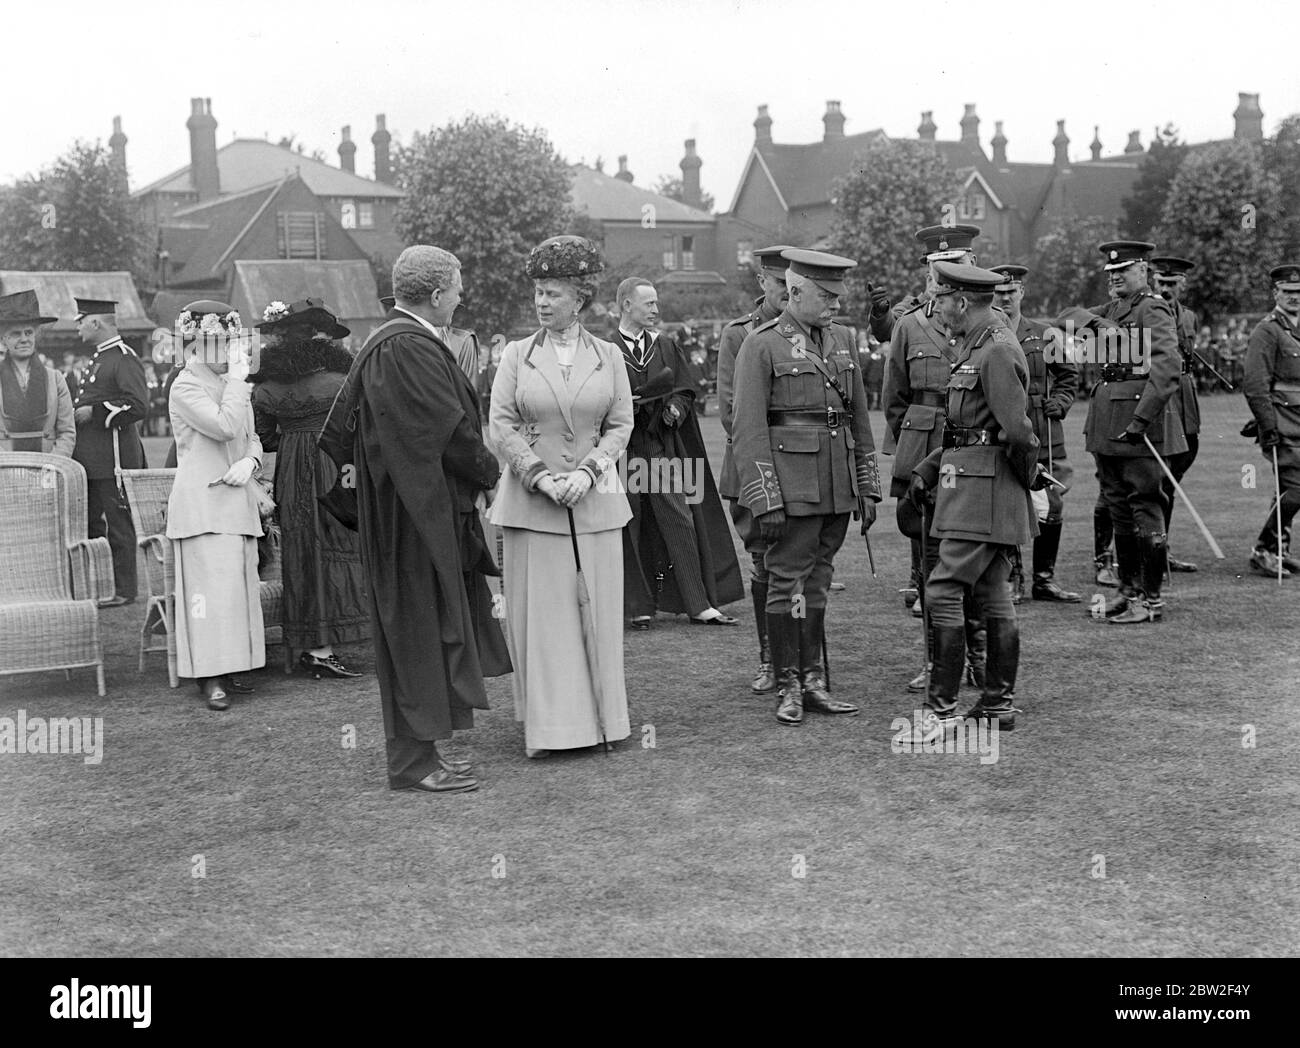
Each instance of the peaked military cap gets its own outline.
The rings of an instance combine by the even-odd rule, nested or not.
[[[1099,249],[1107,259],[1103,269],[1107,271],[1120,269],[1139,261],[1147,261],[1155,248],[1155,244],[1141,241],[1117,240],[1099,244]]]
[[[1288,263],[1270,269],[1270,274],[1276,289],[1286,291],[1300,291],[1300,263]]]
[[[110,315],[115,314],[117,302],[110,300],[100,300],[76,297],[75,302],[78,318],[91,315]]]
[[[781,254],[789,263],[789,271],[807,278],[823,290],[836,295],[844,294],[845,289],[844,279],[848,270],[857,267],[857,261],[823,252],[797,248],[787,248]]]
[[[1152,256],[1149,263],[1155,271],[1157,276],[1171,278],[1184,275],[1195,267],[1195,263],[1187,259],[1175,256]]]
[[[942,295],[962,292],[991,294],[1005,279],[1002,273],[967,264],[944,261],[937,261],[934,265],[934,270],[939,289],[937,294]]]
[[[973,225],[936,225],[918,230],[914,236],[925,245],[926,253],[922,261],[927,263],[948,260],[953,260],[973,251],[973,242],[980,234],[980,228]]]
[[[57,322],[57,317],[42,316],[36,290],[26,290],[0,296],[0,327],[22,324],[47,324]]]
[[[788,259],[784,258],[782,252],[794,249],[789,245],[775,245],[768,247],[756,249],[751,253],[760,268],[784,272],[790,264]]]
[[[1001,264],[990,268],[990,272],[1002,274],[1004,279],[994,290],[998,291],[1012,291],[1021,283],[1028,271],[1028,267],[1012,264]]]

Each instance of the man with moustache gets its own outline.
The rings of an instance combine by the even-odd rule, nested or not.
[[[76,440],[73,400],[63,375],[53,367],[45,365],[35,353],[39,326],[56,322],[57,318],[42,316],[36,292],[29,290],[0,296],[0,355],[0,407],[0,450],[52,453],[68,458],[72,455]]]
[[[1039,442],[1038,461],[1063,483],[1068,483],[1073,471],[1067,459],[1063,423],[1077,393],[1078,374],[1076,366],[1065,360],[1059,344],[1047,338],[1047,325],[1023,316],[1021,309],[1027,267],[1009,264],[991,267],[991,271],[1003,274],[1003,281],[994,290],[994,305],[1004,313],[1026,359],[1029,375],[1028,414]],[[1082,595],[1064,589],[1056,583],[1054,576],[1063,523],[1063,494],[1055,485],[1045,488],[1047,503],[1045,515],[1039,515],[1039,535],[1034,539],[1032,597],[1036,600],[1061,603],[1080,603]]]
[[[744,339],[737,356],[732,440],[742,506],[755,518],[761,540],[767,544],[767,634],[778,686],[776,718],[781,725],[801,725],[805,709],[826,714],[857,714],[858,706],[831,697],[822,656],[827,598],[833,571],[833,559],[846,535],[850,512],[860,513],[864,530],[874,522],[881,491],[865,392],[852,334],[832,322],[845,289],[844,274],[855,261],[817,251],[786,249],[788,301],[780,316],[759,326]]]
[[[753,251],[759,286],[763,293],[751,312],[732,321],[724,327],[718,348],[717,388],[720,419],[727,438],[718,484],[720,496],[729,501],[732,521],[751,559],[750,585],[760,652],[760,665],[750,687],[755,694],[766,694],[776,689],[776,683],[767,631],[766,609],[768,592],[768,577],[764,559],[767,545],[761,538],[753,516],[740,499],[739,476],[733,452],[734,378],[738,351],[745,338],[758,327],[777,318],[785,308],[789,298],[785,277],[789,262],[781,255],[790,245],[774,245]]]
[[[1255,420],[1260,446],[1271,466],[1276,452],[1279,494],[1273,503],[1250,560],[1252,572],[1277,578],[1280,558],[1282,578],[1300,574],[1300,561],[1290,554],[1291,523],[1300,507],[1300,262],[1275,266],[1271,271],[1275,308],[1255,328],[1249,339],[1245,365],[1244,391]],[[1277,530],[1280,499],[1281,535]]]

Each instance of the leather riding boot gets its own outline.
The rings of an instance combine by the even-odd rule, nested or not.
[[[1115,534],[1115,539],[1117,572],[1119,579],[1119,593],[1104,605],[1103,617],[1109,619],[1126,611],[1131,600],[1139,598],[1141,572],[1142,572],[1138,536]]]
[[[999,731],[1014,730],[1016,713],[1020,712],[1014,705],[1014,693],[1020,650],[1020,639],[1018,623],[1015,619],[990,619],[987,624],[988,640],[988,656],[985,685],[979,701],[965,714],[966,718],[996,718]]]
[[[1058,521],[1040,522],[1040,535],[1034,540],[1033,555],[1033,574],[1032,599],[1063,603],[1079,603],[1082,599],[1079,593],[1065,590],[1054,581],[1054,574],[1062,530],[1062,522]]]
[[[767,614],[767,634],[776,675],[777,695],[776,717],[779,722],[790,725],[799,725],[803,718],[803,702],[802,689],[798,671],[798,626],[788,611]]]
[[[1011,601],[1013,605],[1019,605],[1023,599],[1024,593],[1024,574],[1020,548],[1016,546],[1012,555],[1012,569],[1010,577]]]
[[[804,708],[826,714],[855,714],[860,711],[857,705],[835,699],[830,695],[822,661],[822,645],[824,637],[825,608],[809,608],[805,617],[798,622],[800,660],[799,664]]]
[[[760,665],[751,685],[752,692],[759,694],[768,693],[776,689],[776,680],[773,667],[769,640],[766,607],[768,585],[766,581],[751,580],[751,588],[760,653]]]
[[[1165,574],[1167,553],[1164,535],[1155,536],[1133,537],[1137,545],[1140,585],[1141,592],[1134,597],[1125,611],[1110,618],[1112,624],[1127,625],[1161,621],[1164,605],[1161,599],[1161,589]]]
[[[925,706],[942,719],[955,717],[956,702],[965,662],[965,628],[961,626],[934,626],[934,659]]]
[[[1113,524],[1109,509],[1104,506],[1094,506],[1093,520],[1094,532],[1094,560],[1099,561],[1109,553],[1113,537]]]
[[[979,609],[967,606],[965,610],[966,667],[965,678],[967,683],[983,689],[985,681],[987,650],[987,633],[983,616],[978,614]]]

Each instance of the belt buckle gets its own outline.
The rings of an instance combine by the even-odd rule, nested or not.
[[[977,444],[982,446],[988,444],[989,440],[989,431],[986,429],[980,429]]]
[[[829,428],[837,428],[841,423],[840,413],[831,407],[827,406],[826,411],[826,423]]]

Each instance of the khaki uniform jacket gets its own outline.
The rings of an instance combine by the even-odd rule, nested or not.
[[[1244,393],[1261,432],[1277,430],[1284,445],[1300,446],[1300,334],[1281,310],[1275,309],[1256,326],[1249,339],[1244,368]]]
[[[1078,371],[1076,366],[1063,360],[1048,359],[1049,354],[1058,353],[1060,342],[1046,340],[1047,325],[1021,316],[1015,335],[1025,356],[1029,377],[1029,417],[1039,443],[1038,460],[1046,465],[1050,459],[1054,462],[1067,458],[1062,420],[1076,398],[1078,386]],[[1062,411],[1062,419],[1049,419],[1043,409],[1048,402],[1059,404]]]
[[[744,340],[755,328],[775,318],[779,314],[769,306],[765,297],[756,300],[753,312],[732,321],[724,328],[719,341],[716,379],[720,418],[727,440],[718,481],[719,494],[723,499],[734,500],[739,496],[739,476],[734,462],[732,432],[734,413],[734,379],[737,355]]]
[[[1147,436],[1158,453],[1164,456],[1188,451],[1181,423],[1171,402],[1177,388],[1182,367],[1172,309],[1160,296],[1145,291],[1127,299],[1117,299],[1091,311],[1124,330],[1128,347],[1144,346],[1149,360],[1149,371],[1144,375],[1115,382],[1102,381],[1095,387],[1085,427],[1086,448],[1090,453],[1123,457],[1152,457],[1145,443],[1131,444],[1114,439],[1136,418],[1147,422]],[[1104,353],[1098,352],[1099,361],[1105,364]],[[1099,337],[1097,344],[1101,348],[1104,341]]]
[[[963,340],[948,385],[947,415],[950,425],[994,432],[1000,443],[935,450],[914,471],[937,496],[932,534],[937,538],[1020,546],[1039,533],[1028,486],[1037,471],[1038,443],[1028,416],[1028,371],[1023,353],[1006,325],[996,322],[970,332]]]
[[[737,357],[732,435],[742,503],[755,517],[780,508],[792,516],[848,513],[856,508],[859,495],[877,502],[882,498],[875,449],[868,416],[867,402],[853,337],[847,329],[834,325],[825,329],[820,356],[808,331],[786,311],[746,336]],[[833,425],[769,425],[768,411],[804,411],[823,413],[853,411],[851,425],[846,418]],[[822,369],[832,375],[851,403],[847,409]]]
[[[1194,358],[1192,354],[1196,344],[1198,328],[1195,312],[1175,302],[1173,308],[1182,368],[1178,388],[1173,398],[1174,408],[1178,415],[1186,435],[1194,435],[1200,432],[1200,412],[1195,380],[1191,367]]]
[[[945,415],[944,396],[956,350],[936,319],[925,315],[926,302],[920,301],[896,320],[892,333],[885,375],[882,402],[886,425],[883,452],[894,455],[890,495],[901,496],[906,494],[913,468],[941,445]],[[922,393],[939,403],[920,403]]]

